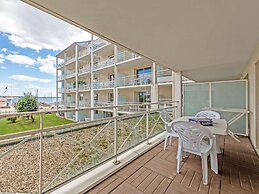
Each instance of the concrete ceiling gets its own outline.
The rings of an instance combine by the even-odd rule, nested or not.
[[[116,0],[22,0],[25,2],[59,18],[117,44],[132,50],[170,68],[175,71],[182,71],[184,75],[191,79],[198,81],[210,81],[219,80],[238,79],[241,75],[259,42],[259,0],[165,0],[161,1],[155,0],[130,0],[126,1]]]

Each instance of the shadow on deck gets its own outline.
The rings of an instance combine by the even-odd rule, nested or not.
[[[219,167],[219,174],[217,175],[212,172],[212,170],[209,170],[209,185],[203,185],[202,183],[201,164],[200,157],[189,155],[183,162],[180,175],[176,173],[176,163],[177,141],[173,141],[172,146],[168,146],[166,151],[163,150],[163,143],[160,144],[140,157],[86,193],[93,193],[104,194],[108,193],[117,194],[122,194],[155,193],[159,194],[164,193],[168,194],[175,193],[224,193],[237,193],[259,193],[259,158],[255,153],[248,138],[240,137],[241,143],[237,142],[227,135],[221,139],[221,146],[223,148],[223,154],[218,155]]]

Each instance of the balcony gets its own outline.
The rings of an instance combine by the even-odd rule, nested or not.
[[[135,75],[131,76],[127,76],[118,78],[116,81],[116,83],[118,87],[131,86],[147,85],[151,84],[152,80],[152,74],[144,74],[142,75],[141,75],[137,78]]]
[[[76,106],[76,102],[74,101],[68,101],[64,103],[65,106],[70,107],[75,107]]]
[[[61,81],[65,79],[65,76],[63,75],[59,75],[58,77],[58,81]]]
[[[67,71],[65,78],[67,79],[75,77],[76,74],[75,71]]]
[[[80,100],[79,103],[79,107],[82,108],[86,107],[90,107],[90,102],[86,100]]]
[[[163,69],[165,70],[161,70],[157,71],[157,82],[160,83],[172,82],[173,81],[172,78],[172,70],[168,69]]]
[[[95,70],[109,66],[113,65],[114,63],[114,58],[110,58],[112,59],[108,59],[104,61],[99,62],[93,65],[93,70]]]
[[[64,88],[58,88],[58,93],[64,93]]]
[[[66,91],[67,93],[72,92],[76,92],[76,88],[73,86],[68,86],[66,89]]]
[[[94,102],[94,104],[95,107],[102,107],[109,106],[113,106],[113,102],[109,101],[98,101],[100,100]]]
[[[94,43],[93,46],[93,51],[94,51],[104,46],[110,44],[107,42],[103,42],[99,43]]]
[[[117,54],[117,63],[118,63],[132,59],[140,57],[140,56],[134,53],[128,51],[124,51]]]
[[[98,82],[100,81],[95,81],[93,84],[93,89],[98,89],[113,88],[114,86],[114,80],[110,81],[109,79],[108,81]]]
[[[90,72],[90,65],[86,65],[88,66],[85,66],[81,68],[79,68],[79,75],[82,75],[86,73]]]
[[[88,50],[86,49],[84,49],[78,52],[78,58],[80,58],[85,56],[90,53],[86,51]]]
[[[89,89],[91,88],[90,85],[79,85],[79,91],[91,90]]]
[[[163,150],[163,143],[156,146],[152,149],[135,160],[127,166],[114,174],[89,191],[89,193],[97,193],[101,192],[106,193],[184,193],[258,193],[259,160],[254,151],[248,138],[242,138],[240,143],[237,142],[229,136],[220,140],[221,145],[224,149],[224,155],[219,155],[219,159],[221,162],[219,168],[222,173],[217,175],[209,171],[209,185],[202,185],[202,177],[200,163],[200,158],[189,154],[185,159],[181,169],[181,174],[176,174],[176,163],[177,141],[173,141],[172,146],[168,146],[167,150]]]

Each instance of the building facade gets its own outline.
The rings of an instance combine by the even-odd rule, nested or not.
[[[61,94],[61,108],[77,108],[128,104],[157,103],[163,101],[170,101],[174,100],[174,72],[167,68],[150,60],[125,49],[114,45],[106,41],[99,38],[95,40],[92,37],[92,41],[78,42],[72,44],[56,56],[57,70],[56,74],[57,78],[57,96]],[[64,115],[66,118],[78,121],[92,120],[112,116],[112,109],[102,109],[97,111],[85,111],[71,112]],[[138,110],[142,107],[140,106],[130,108],[120,109],[119,113],[123,114]]]

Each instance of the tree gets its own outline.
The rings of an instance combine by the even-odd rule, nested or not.
[[[30,93],[25,93],[23,98],[18,101],[17,106],[17,111],[20,112],[28,112],[37,111],[38,109],[38,107],[37,98]],[[29,119],[31,116],[32,122],[34,122],[34,118],[33,115],[28,115],[27,118]]]

